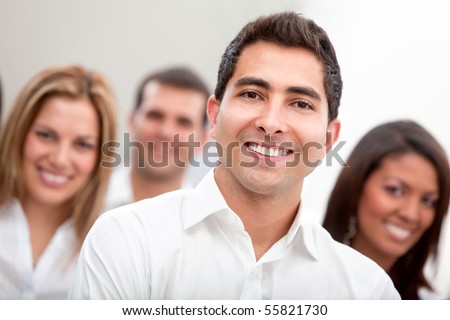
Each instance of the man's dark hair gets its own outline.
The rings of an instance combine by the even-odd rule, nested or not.
[[[278,45],[286,47],[303,48],[313,52],[318,59],[322,62],[324,70],[324,86],[327,97],[329,112],[328,118],[330,122],[337,117],[343,86],[340,69],[333,46],[325,31],[314,22],[294,12],[284,12],[261,17],[252,22],[248,23],[230,43],[223,54],[218,73],[218,78],[217,85],[215,89],[215,97],[220,101],[222,100],[225,90],[227,84],[234,73],[239,57],[244,49],[248,46],[258,41],[264,41],[274,43]]]
[[[148,75],[142,80],[138,88],[136,98],[135,106],[135,110],[139,109],[142,102],[143,96],[143,92],[145,87],[149,82],[154,81],[160,84],[182,89],[186,89],[198,92],[204,95],[206,101],[209,98],[210,92],[208,88],[198,75],[189,69],[184,67],[177,67],[159,71]],[[206,124],[207,122],[207,117],[206,112],[204,112],[203,123]],[[206,109],[206,102],[205,104],[205,111]]]

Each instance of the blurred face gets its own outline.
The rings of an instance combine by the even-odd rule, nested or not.
[[[392,265],[398,258],[402,256],[417,243],[424,233],[432,225],[435,215],[435,206],[439,196],[439,191],[436,171],[430,162],[420,155],[413,153],[408,153],[400,156],[385,158],[379,167],[366,181],[360,201],[357,213],[357,233],[352,243],[354,248],[362,252],[383,266]]]
[[[193,155],[195,149],[200,149],[200,143],[204,137],[203,122],[206,100],[203,94],[196,91],[164,85],[151,81],[144,87],[142,104],[132,115],[130,119],[130,130],[134,140],[142,144],[143,150],[137,152],[137,148],[133,148],[134,156],[134,163],[139,166],[138,159],[144,160],[139,172],[151,178],[165,179],[183,174],[185,166]]]
[[[340,126],[338,119],[328,124],[328,107],[323,81],[323,70],[321,62],[309,51],[298,48],[288,48],[265,42],[258,42],[245,48],[240,56],[234,73],[227,85],[224,96],[220,103],[212,96],[208,103],[208,114],[211,125],[211,136],[215,138],[223,151],[222,164],[216,170],[216,177],[235,187],[259,194],[276,194],[282,197],[298,193],[302,185],[303,178],[311,172],[337,137]],[[331,133],[327,141],[327,130]]]
[[[47,206],[59,206],[68,203],[89,179],[95,167],[99,148],[98,144],[99,138],[99,120],[93,105],[86,99],[77,100],[66,97],[52,97],[44,102],[40,111],[29,131],[26,138],[23,151],[23,162],[22,166],[24,177],[26,194],[24,201],[31,201]]]

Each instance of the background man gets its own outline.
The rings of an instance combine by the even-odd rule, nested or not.
[[[106,199],[106,210],[110,209],[181,188],[191,186],[185,177],[186,168],[190,159],[194,156],[194,150],[199,150],[206,138],[206,128],[207,118],[205,110],[209,92],[207,87],[199,77],[189,69],[183,68],[172,68],[149,75],[141,83],[138,89],[135,107],[129,118],[129,128],[132,142],[126,140],[130,137],[125,135],[125,152],[131,153],[131,161],[125,157],[125,166],[115,171],[111,178],[110,185]]]

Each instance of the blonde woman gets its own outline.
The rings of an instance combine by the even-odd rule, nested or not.
[[[70,286],[79,249],[86,234],[101,211],[109,173],[108,169],[100,165],[104,158],[111,155],[102,151],[102,144],[115,138],[116,122],[115,99],[110,85],[104,76],[99,73],[87,70],[80,66],[64,66],[44,70],[31,79],[20,94],[15,105],[0,132],[0,299],[64,299]]]

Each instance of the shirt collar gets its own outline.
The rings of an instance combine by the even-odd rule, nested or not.
[[[320,256],[318,248],[316,242],[314,238],[314,232],[313,227],[308,225],[302,224],[299,233],[301,234],[306,251],[309,253],[312,258],[316,260],[320,260]]]
[[[300,205],[295,218],[285,237],[287,246],[288,245],[291,244],[295,237],[301,224],[301,205]]]
[[[220,191],[214,178],[214,169],[211,169],[199,183],[195,189],[191,190],[190,196],[186,198],[186,216],[184,222],[184,228],[187,229],[198,223],[208,217],[209,215],[214,214],[223,210],[230,210]]]
[[[294,220],[288,232],[285,237],[286,241],[286,245],[290,245],[294,241],[295,237],[302,237],[302,242],[304,245],[304,247],[311,257],[318,261],[318,252],[317,247],[314,240],[314,236],[312,228],[304,223],[301,212],[302,210],[301,203],[298,210],[298,211]]]
[[[211,169],[199,183],[196,188],[189,193],[189,197],[185,198],[186,204],[185,208],[186,212],[184,223],[184,228],[187,229],[206,219],[209,216],[225,210],[230,210],[214,178],[214,169]],[[317,247],[314,238],[313,227],[303,224],[301,217],[301,204],[295,218],[288,232],[285,237],[286,245],[290,245],[296,237],[302,237],[302,242],[306,250],[314,259],[318,260],[319,256]]]

